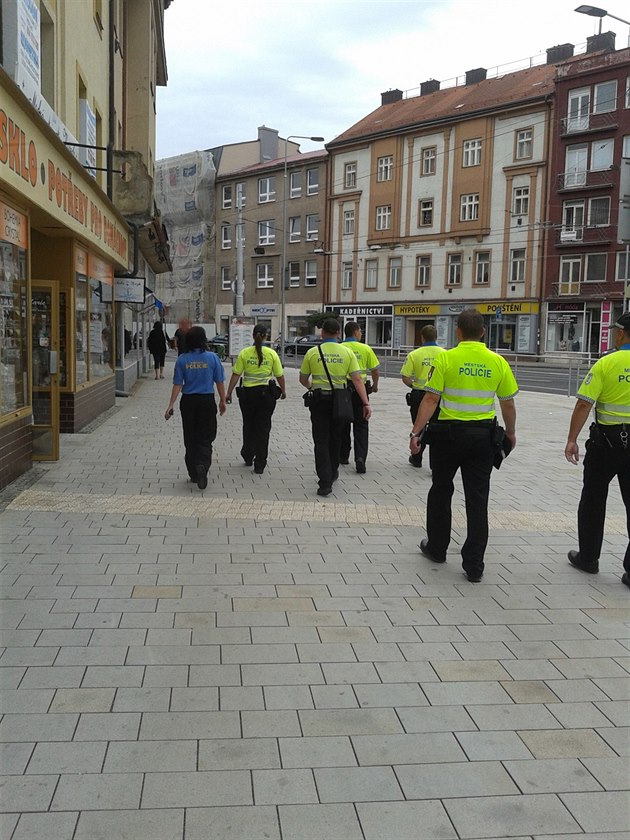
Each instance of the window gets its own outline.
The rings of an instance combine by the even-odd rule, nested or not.
[[[300,265],[299,261],[289,261],[288,265],[289,285],[291,287],[296,287],[300,285]]]
[[[370,259],[365,261],[365,290],[377,290],[378,262],[376,259]]]
[[[385,205],[376,207],[376,230],[388,230],[391,226],[391,205]]]
[[[588,223],[590,227],[607,226],[610,224],[610,197],[593,198],[589,202],[589,208]]]
[[[514,284],[517,283],[523,283],[525,278],[525,263],[526,253],[525,249],[512,249],[510,255],[510,282]]]
[[[447,286],[461,286],[462,278],[462,254],[448,254],[447,271]]]
[[[488,285],[490,281],[490,252],[486,251],[480,251],[475,253],[475,270],[474,285]]]
[[[355,161],[350,163],[346,163],[344,167],[344,189],[353,189],[356,187],[357,171],[357,165]]]
[[[312,169],[308,169],[306,175],[307,173],[307,195],[314,195],[318,194],[319,188],[319,170],[316,168]]]
[[[388,283],[389,288],[401,288],[402,268],[402,258],[397,257],[395,258],[390,258],[389,262]]]
[[[343,262],[342,265],[342,271],[341,286],[342,290],[348,290],[352,289],[353,273],[353,267],[351,262]]]
[[[222,223],[221,228],[221,249],[227,249],[231,248],[231,225],[228,223]]]
[[[431,277],[431,255],[422,255],[417,257],[416,264],[416,288],[426,288],[430,287]]]
[[[514,215],[527,215],[529,210],[529,187],[514,187],[513,192],[512,211]]]
[[[625,108],[630,108],[630,76],[628,76],[626,80],[625,103]]]
[[[437,149],[434,145],[433,147],[429,147],[421,149],[421,176],[434,175],[436,172],[436,167]]]
[[[622,157],[630,158],[630,135],[628,135],[623,137],[622,144]]]
[[[479,194],[469,194],[460,196],[460,221],[471,221],[478,220],[479,216]]]
[[[316,240],[318,237],[318,219],[317,215],[306,215],[306,240],[309,241]]]
[[[349,210],[344,210],[343,215],[343,235],[353,235],[355,231],[355,209]]]
[[[433,199],[426,199],[419,202],[419,226],[431,226],[433,223]]]
[[[301,237],[301,216],[295,217],[289,217],[289,242],[294,243],[299,242]]]
[[[626,265],[626,251],[617,253],[616,279],[621,281],[630,280],[630,265]]]
[[[515,156],[516,160],[529,159],[533,157],[533,130],[529,128],[516,131],[515,146]]]
[[[258,244],[262,246],[265,245],[271,245],[275,243],[275,239],[274,220],[268,220],[266,221],[262,221],[258,223]]]
[[[559,294],[564,295],[574,295],[579,293],[580,281],[580,275],[581,261],[579,257],[566,257],[561,259],[560,270]]]
[[[467,140],[463,142],[463,156],[462,163],[463,167],[468,167],[480,165],[481,161],[481,149],[482,143],[481,139],[476,139],[472,140]]]
[[[304,285],[308,287],[316,286],[317,282],[317,264],[316,260],[305,260],[305,278]]]
[[[293,171],[295,172],[291,172],[289,177],[290,181],[289,194],[290,198],[296,198],[301,196],[302,189],[301,182],[301,172],[297,172]]]
[[[222,209],[228,209],[232,207],[232,185],[223,185],[222,188]]]
[[[221,291],[232,291],[232,281],[230,275],[230,268],[226,266],[222,266],[220,270],[221,282]]]
[[[586,182],[587,164],[588,148],[586,144],[566,146],[565,162],[564,187],[584,186]]]
[[[599,140],[591,144],[591,170],[595,170],[599,171],[608,169],[612,166],[613,158],[614,142],[612,138],[604,140]]]
[[[606,278],[607,260],[607,256],[604,252],[597,254],[587,254],[585,258],[585,269],[584,282],[605,282]]]
[[[594,85],[594,92],[593,113],[597,114],[609,112],[616,110],[617,106],[616,100],[617,96],[617,84],[616,80],[610,80]]]
[[[274,284],[273,273],[273,267],[271,263],[260,263],[256,266],[257,284],[257,288],[272,288]]]
[[[583,236],[584,217],[585,207],[583,200],[578,202],[563,202],[563,219],[562,228],[560,234],[560,242],[566,242],[577,241],[582,240]]]
[[[590,102],[590,89],[585,88],[570,90],[568,100],[568,109],[566,130],[569,132],[581,131],[586,130],[589,126]]]
[[[393,164],[393,157],[391,156],[382,156],[377,159],[377,181],[380,182],[392,180]]]
[[[275,201],[275,181],[274,177],[260,178],[258,184],[258,203],[265,203]]]

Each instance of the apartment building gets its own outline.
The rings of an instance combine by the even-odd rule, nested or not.
[[[7,484],[30,467],[33,460],[56,460],[60,432],[76,432],[114,404],[117,366],[124,382],[123,305],[115,300],[144,300],[146,282],[168,262],[168,253],[152,199],[152,172],[154,159],[156,86],[167,83],[162,18],[170,0],[89,0],[64,4],[53,0],[0,0],[2,25],[0,65],[0,487]]]
[[[217,288],[216,319],[218,330],[225,332],[234,313],[254,317],[257,323],[265,323],[273,339],[280,333],[283,265],[284,260],[285,335],[289,339],[311,332],[307,320],[309,314],[321,310],[324,299],[324,236],[326,203],[327,153],[323,150],[300,154],[295,143],[287,147],[287,157],[277,153],[274,158],[224,173],[220,164],[216,180],[216,276]],[[243,306],[240,314],[236,298],[239,262],[242,257]]]
[[[629,277],[626,246],[620,239],[619,220],[623,212],[620,179],[623,158],[627,159],[626,170],[630,164],[630,52],[628,48],[615,50],[615,34],[608,32],[588,38],[586,55],[573,57],[571,44],[565,61],[557,67],[555,82],[556,106],[550,162],[550,195],[548,209],[547,253],[544,295],[543,346],[547,352],[588,352],[597,354],[609,350],[611,326],[624,309],[624,288]],[[630,181],[623,192],[630,193]]]
[[[380,107],[328,144],[330,201],[328,243],[331,259],[327,306],[342,316],[360,321],[369,344],[387,349],[418,344],[423,325],[435,324],[440,345],[453,344],[455,315],[472,305],[484,314],[489,345],[505,351],[535,352],[537,344],[544,241],[540,220],[546,216],[547,167],[557,50],[547,50],[547,63],[488,78],[485,68],[471,70],[453,86],[443,88],[434,78],[422,84],[418,93],[404,97],[400,89],[383,93]]]

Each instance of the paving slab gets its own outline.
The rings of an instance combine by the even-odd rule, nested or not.
[[[400,840],[433,838],[630,840],[626,764],[630,750],[630,664],[628,634],[630,602],[619,580],[626,539],[625,512],[616,487],[611,488],[600,575],[587,579],[569,566],[565,553],[576,545],[574,522],[582,475],[561,456],[573,401],[543,394],[519,395],[519,447],[492,480],[489,541],[485,581],[473,587],[462,575],[459,551],[466,534],[461,479],[455,479],[452,541],[446,565],[433,567],[420,554],[430,476],[407,465],[408,415],[399,380],[385,378],[374,400],[368,472],[360,476],[343,467],[332,497],[317,499],[308,416],[301,406],[296,371],[289,368],[288,397],[275,412],[268,469],[259,477],[241,466],[239,409],[221,417],[209,487],[204,493],[185,481],[180,428],[164,425],[157,403],[166,404],[170,383],[144,381],[89,435],[62,435],[60,461],[42,466],[0,512],[3,649],[0,653],[0,764],[9,801],[1,822],[3,837],[70,840]],[[141,422],[144,435],[126,433]]]

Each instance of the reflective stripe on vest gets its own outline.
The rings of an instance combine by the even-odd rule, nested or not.
[[[605,425],[612,425],[630,423],[630,405],[603,403],[597,402],[595,408],[597,421]]]
[[[446,408],[453,411],[459,412],[481,414],[487,413],[490,415],[494,415],[494,391],[469,389],[458,389],[445,387],[443,393],[441,403]],[[476,401],[471,403],[448,399],[449,396],[473,399]]]

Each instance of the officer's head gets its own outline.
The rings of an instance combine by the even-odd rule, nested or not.
[[[630,342],[630,310],[622,314],[617,320],[614,325],[616,329],[615,336],[615,345],[618,346]]]
[[[345,324],[344,330],[346,338],[355,338],[361,339],[361,328],[357,322],[350,321]]]
[[[480,341],[483,337],[485,331],[483,317],[477,310],[471,308],[463,311],[458,315],[456,323],[456,335],[459,341]]]
[[[436,328],[432,325],[427,325],[423,327],[420,333],[422,343],[424,344],[436,341],[437,337],[437,332]]]
[[[189,352],[197,349],[206,350],[207,348],[207,337],[204,328],[200,326],[194,326],[189,329],[186,334],[185,345],[185,349]]]
[[[338,321],[334,318],[327,318],[323,323],[321,329],[322,335],[329,338],[334,338],[338,336],[340,331],[340,325]]]

